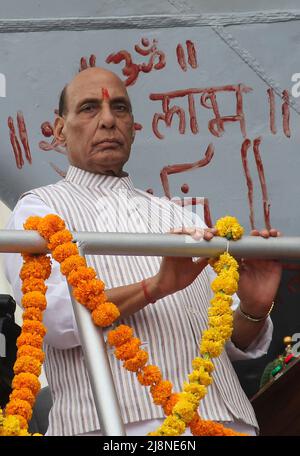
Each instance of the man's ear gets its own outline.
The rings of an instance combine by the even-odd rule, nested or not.
[[[65,122],[62,116],[57,116],[54,122],[54,135],[55,137],[60,143],[65,145],[66,141],[66,138],[64,132],[64,128]]]

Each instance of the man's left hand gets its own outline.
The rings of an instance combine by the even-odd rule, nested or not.
[[[240,275],[238,292],[237,293],[241,301],[242,308],[244,312],[258,318],[262,317],[268,313],[276,294],[281,279],[282,271],[282,266],[279,261],[271,260],[244,259],[240,261],[240,266],[239,271]],[[271,231],[265,230],[260,231],[256,230],[251,231],[251,236],[260,236],[264,238],[274,237],[278,237],[282,234],[274,229],[269,230]]]

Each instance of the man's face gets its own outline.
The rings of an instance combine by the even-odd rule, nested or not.
[[[55,132],[57,139],[64,141],[67,148],[69,160],[71,164],[89,172],[120,175],[123,167],[129,157],[132,143],[134,138],[133,121],[130,102],[124,84],[113,74],[97,68],[81,71],[68,86],[66,98],[67,111],[62,118],[57,118]]]

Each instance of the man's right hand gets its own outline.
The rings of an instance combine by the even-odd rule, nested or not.
[[[191,284],[208,264],[208,258],[200,258],[196,261],[193,261],[192,257],[163,257],[158,274],[150,279],[149,279],[149,285],[151,288],[151,294],[156,300],[174,293],[185,288]],[[194,228],[180,228],[174,229],[169,233],[176,234],[190,235],[194,239],[199,241],[200,239],[211,240],[216,233],[216,229],[212,228],[202,229],[198,229]]]

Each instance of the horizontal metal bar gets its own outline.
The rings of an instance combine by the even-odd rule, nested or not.
[[[0,33],[39,32],[82,30],[129,29],[164,28],[208,26],[212,24],[221,26],[257,23],[267,23],[291,21],[300,19],[300,10],[290,10],[286,11],[276,10],[269,11],[235,12],[230,13],[196,14],[159,14],[116,16],[92,17],[65,17],[13,19],[4,19],[0,20]]]
[[[210,241],[194,241],[191,236],[170,234],[119,233],[73,232],[74,239],[78,242],[84,254],[127,255],[145,256],[214,257],[227,250],[236,257],[275,259],[300,259],[300,237],[285,237],[264,239],[260,237],[250,236],[245,236],[239,241],[228,241],[223,238],[215,237]],[[46,243],[36,232],[19,230],[0,230],[0,251],[5,253],[12,252],[42,253],[47,251]]]

